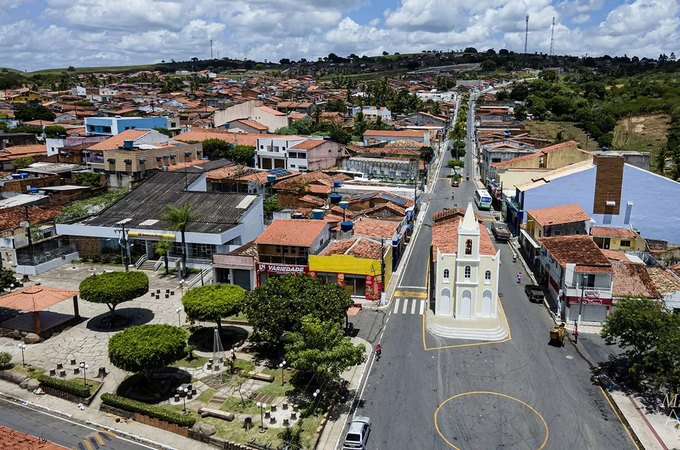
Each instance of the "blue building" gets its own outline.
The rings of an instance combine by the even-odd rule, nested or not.
[[[87,135],[96,135],[113,136],[130,129],[155,129],[153,128],[165,129],[176,128],[169,125],[169,118],[153,116],[154,117],[85,117],[85,126]],[[172,119],[178,121],[178,119]]]
[[[579,204],[592,218],[599,225],[631,227],[639,231],[643,238],[663,240],[673,243],[680,243],[680,210],[677,206],[680,198],[680,183],[637,167],[624,163],[622,157],[595,156],[593,162],[582,162],[546,173],[539,179],[517,186],[515,197],[505,199],[504,208],[506,220],[517,229],[518,224],[527,221],[524,211],[573,203]]]

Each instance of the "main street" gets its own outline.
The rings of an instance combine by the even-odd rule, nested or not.
[[[431,233],[432,214],[444,208],[464,207],[475,189],[473,177],[458,188],[451,188],[447,176],[450,171],[444,162],[438,171],[435,186],[429,197],[422,225],[416,237],[400,283],[388,309],[380,312],[364,311],[356,318],[361,335],[382,346],[382,358],[370,364],[364,390],[356,414],[370,416],[374,422],[367,449],[482,449],[499,448],[524,449],[629,449],[635,447],[597,384],[592,381],[588,366],[577,354],[570,343],[561,348],[548,345],[548,334],[552,323],[543,306],[529,302],[514,275],[522,269],[520,263],[512,261],[512,248],[506,243],[495,243],[501,251],[500,294],[511,332],[511,339],[501,343],[485,343],[437,338],[425,332],[422,310],[426,282]],[[473,108],[469,107],[469,115],[466,169],[472,168],[473,155],[471,137]]]
[[[0,399],[0,425],[17,430],[21,432],[35,436],[68,448],[87,450],[97,449],[124,450],[145,450],[154,448],[118,437],[110,433],[92,428],[49,413],[44,411],[35,409],[6,400]],[[11,448],[0,443],[0,448],[4,449]]]

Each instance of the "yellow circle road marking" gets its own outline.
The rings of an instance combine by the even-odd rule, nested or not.
[[[472,395],[491,395],[509,399],[514,401],[528,408],[535,416],[539,418],[542,423],[545,430],[545,438],[539,446],[537,450],[543,450],[549,438],[549,429],[547,423],[540,413],[539,413],[531,406],[525,402],[519,399],[506,394],[499,393],[491,391],[471,391],[465,392],[450,397],[442,402],[437,408],[434,413],[434,420],[435,428],[440,437],[451,447],[457,450],[462,450],[453,444],[444,436],[439,427],[438,420],[438,413],[443,406],[450,401],[462,397]]]

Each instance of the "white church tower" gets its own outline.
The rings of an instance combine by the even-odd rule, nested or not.
[[[465,214],[458,227],[458,243],[456,263],[455,311],[454,316],[460,319],[473,319],[475,315],[479,287],[480,255],[480,226],[476,219],[472,203],[468,203]]]

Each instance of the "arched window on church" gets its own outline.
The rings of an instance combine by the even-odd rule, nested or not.
[[[487,281],[491,281],[491,272],[490,270],[486,270],[485,275],[485,280]]]
[[[465,254],[467,255],[471,255],[472,253],[472,241],[471,239],[467,239],[465,245]]]
[[[443,274],[444,281],[445,279],[447,282],[450,276],[450,272],[449,269],[444,269]]]
[[[465,266],[464,271],[464,275],[465,279],[470,279],[471,277],[471,267],[469,266]]]

